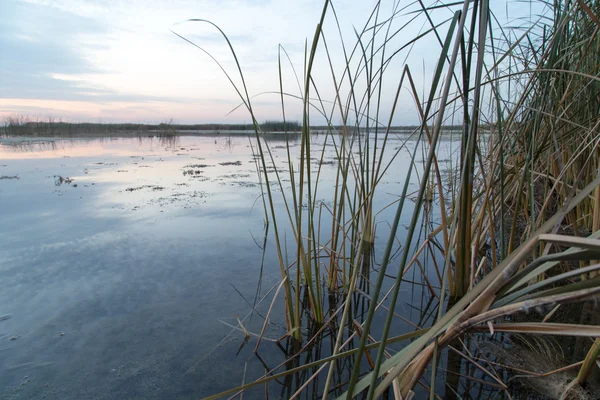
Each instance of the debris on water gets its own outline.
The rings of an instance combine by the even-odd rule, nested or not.
[[[219,163],[219,165],[224,166],[241,166],[242,164],[242,162],[240,161],[232,161],[230,162],[223,162]]]
[[[221,178],[226,179],[231,179],[248,178],[252,176],[249,174],[224,174],[226,175],[222,175]]]
[[[126,191],[131,192],[148,188],[148,189],[152,189],[154,191],[161,191],[165,189],[164,187],[155,185],[142,185],[142,186],[126,188]]]
[[[57,334],[58,337],[61,337],[65,335],[65,333],[61,331],[60,330]]]
[[[182,168],[192,168],[190,169],[197,168],[204,168],[213,166],[214,165],[202,164],[188,164],[190,165],[186,165]]]
[[[58,186],[65,184],[69,185],[73,183],[74,179],[72,178],[67,177],[63,177],[59,175],[56,175],[54,176],[55,180],[55,185]]]
[[[21,178],[17,175],[12,176],[2,175],[1,177],[0,175],[0,180],[8,180],[17,179],[17,180]]]
[[[195,205],[206,203],[205,199],[210,196],[207,192],[194,190],[189,192],[180,192],[171,194],[171,196],[154,199],[149,202],[151,204],[156,204],[161,207],[172,204],[177,203],[182,204],[183,208],[190,208]]]
[[[17,335],[13,335],[15,336],[11,336],[9,340],[11,341],[15,341],[21,337]]]
[[[233,181],[231,182],[221,182],[220,185],[225,185],[242,187],[251,188],[259,186],[257,184],[253,182],[243,181]]]
[[[13,317],[12,316],[11,314],[8,314],[0,316],[0,322],[3,321],[5,321]]]
[[[190,175],[192,176],[199,175],[205,171],[200,170],[196,170],[190,169],[188,170],[184,170],[183,173],[184,176]]]

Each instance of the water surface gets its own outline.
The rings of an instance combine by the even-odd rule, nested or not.
[[[246,379],[258,377],[265,369],[252,353],[254,342],[238,351],[244,334],[231,331],[231,325],[251,312],[251,304],[281,280],[272,242],[268,246],[261,278],[262,246],[265,224],[257,166],[248,137],[207,136],[186,136],[169,140],[124,138],[41,141],[0,145],[0,304],[0,399],[24,398],[69,399],[184,399],[201,397],[239,385],[248,361]],[[403,161],[386,175],[378,200],[378,210],[397,199],[408,163]],[[326,150],[324,161],[314,160],[315,167],[322,163],[320,200],[326,205],[333,188],[336,156],[332,146]],[[267,335],[276,339],[285,333],[282,304],[277,303]],[[261,355],[271,368],[283,360],[284,354],[271,341],[261,346]],[[269,141],[276,163],[286,170],[285,140]],[[385,236],[394,206],[378,214],[378,236]],[[418,307],[401,303],[396,310],[412,320],[419,321]],[[260,333],[262,318],[244,319],[245,328]],[[291,138],[291,152],[296,159],[300,143]],[[264,314],[270,305],[270,297],[257,308]],[[283,179],[283,191],[289,189],[289,180]],[[278,382],[270,388],[278,394]],[[409,211],[401,222],[409,222]]]

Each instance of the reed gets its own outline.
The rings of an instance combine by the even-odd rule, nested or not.
[[[279,58],[279,95],[284,123],[288,101],[300,101],[303,109],[299,161],[287,149],[287,171],[279,170],[254,113],[239,61],[226,35],[220,31],[232,52],[242,84],[234,87],[252,118],[267,213],[272,225],[283,283],[289,336],[310,343],[317,337],[301,335],[304,315],[317,327],[336,327],[335,343],[329,356],[294,369],[313,368],[326,379],[320,388],[323,397],[351,398],[363,392],[369,400],[390,391],[406,399],[430,367],[431,399],[434,395],[438,353],[470,332],[500,332],[600,337],[598,326],[549,322],[556,309],[571,303],[586,301],[600,295],[600,230],[599,219],[600,151],[600,72],[600,2],[547,1],[541,15],[529,15],[519,28],[500,27],[488,0],[477,0],[425,6],[420,1],[404,7],[394,1],[391,15],[383,17],[380,1],[350,47],[342,34],[334,3],[326,0],[312,43],[307,49],[299,94],[289,93],[282,79],[283,57]],[[417,327],[413,335],[392,336],[394,323],[400,316],[394,308],[408,270],[419,272],[437,304],[437,314],[429,324]],[[427,37],[439,42],[439,58],[427,88],[416,89],[413,66],[404,63],[392,98],[385,97],[395,61]],[[378,186],[397,167],[400,151],[408,151],[412,160],[394,202],[381,208],[395,207],[385,238],[376,233]],[[414,98],[414,111],[421,122],[398,148],[390,148],[395,114],[403,92]],[[438,152],[445,125],[459,125],[458,155],[447,176]],[[323,99],[313,77],[315,57],[323,57],[331,72],[333,99]],[[326,192],[319,184],[326,146],[333,146],[336,156],[335,187]],[[591,348],[573,385],[583,384],[598,355],[597,339]],[[353,366],[342,389],[330,384],[343,359]],[[425,25],[420,34],[401,41],[409,23],[398,26],[397,20],[422,21]],[[270,371],[264,377],[217,396],[259,385],[289,373]],[[328,122],[319,142],[311,128],[311,117],[317,114]],[[295,261],[287,262],[283,232],[291,232]],[[554,307],[540,322],[527,314],[528,310]],[[393,355],[387,352],[392,341],[414,339]],[[330,45],[338,41],[343,59],[341,65],[334,62]],[[374,272],[374,247],[381,242],[383,250]],[[369,301],[364,315],[356,311],[357,298]],[[479,368],[496,379],[496,372],[483,362]],[[337,33],[331,38],[322,27],[329,22]],[[395,275],[387,293],[383,290],[391,270]],[[417,181],[418,191],[411,193],[408,184]],[[373,330],[376,315],[385,321]],[[393,104],[389,112],[383,113],[383,104]],[[405,228],[400,228],[401,219],[411,220]],[[327,192],[329,203],[318,201]],[[521,323],[508,320],[519,314]],[[433,283],[427,271],[436,271]],[[368,299],[361,287],[369,286]]]

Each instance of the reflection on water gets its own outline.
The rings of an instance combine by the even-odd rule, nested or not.
[[[58,140],[0,144],[0,175],[20,178],[0,180],[0,283],[0,398],[98,399],[107,398],[199,398],[240,384],[256,377],[285,360],[285,348],[268,341],[285,335],[283,302],[276,302],[265,341],[255,357],[252,344],[240,347],[245,336],[236,329],[238,315],[249,332],[260,332],[264,320],[256,314],[265,315],[280,277],[273,246],[265,237],[263,209],[259,204],[261,192],[255,159],[252,154],[253,140],[243,136],[218,135],[154,138]],[[378,234],[384,238],[391,209],[383,208],[395,200],[405,171],[397,169],[387,175],[380,198]],[[324,159],[313,161],[322,167],[319,180],[324,205],[335,179],[335,150],[328,146]],[[275,161],[287,169],[285,138],[273,137],[270,143]],[[275,396],[291,394],[290,379],[297,386],[304,375],[295,375],[269,386]],[[332,352],[329,340],[307,350],[305,363]],[[405,317],[418,323],[424,314],[408,305],[408,297],[398,308]],[[298,137],[290,138],[293,159],[298,159]],[[264,397],[264,387],[248,394]],[[281,190],[288,190],[290,183],[283,180]],[[406,296],[422,295],[419,288]],[[250,304],[258,302],[253,314]]]

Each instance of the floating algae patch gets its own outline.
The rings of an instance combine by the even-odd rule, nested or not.
[[[197,176],[203,173],[205,171],[201,170],[197,169],[198,170],[191,169],[187,169],[189,170],[184,170],[183,173],[184,176],[190,176],[192,177]]]
[[[193,179],[196,181],[203,182],[211,180],[209,179],[211,178],[201,175],[188,175],[188,177]]]
[[[215,165],[203,164],[189,164],[184,166],[183,175],[186,176],[195,177],[203,173],[202,169],[213,166]]]
[[[189,164],[182,167],[185,168],[192,169],[205,168],[214,166],[215,165],[203,164]]]
[[[251,174],[224,174],[226,175],[222,175],[221,178],[226,179],[234,179],[247,178],[251,177]]]
[[[236,181],[226,182],[222,181],[224,182],[219,182],[219,185],[224,186],[229,185],[227,186],[232,186],[249,188],[258,187],[257,183],[252,182],[248,181]]]
[[[179,205],[184,207],[182,208],[190,208],[196,205],[205,203],[209,195],[207,192],[194,190],[189,192],[182,192],[174,193],[169,196],[162,197],[155,199],[149,201],[149,204],[153,204],[157,205],[161,207],[171,205]]]
[[[242,162],[240,161],[230,161],[228,162],[223,162],[219,163],[219,165],[224,166],[241,166],[242,164]]]
[[[133,187],[129,187],[125,189],[126,191],[131,192],[139,190],[148,189],[150,189],[154,191],[161,191],[165,189],[164,187],[156,185],[141,185],[143,186]]]

